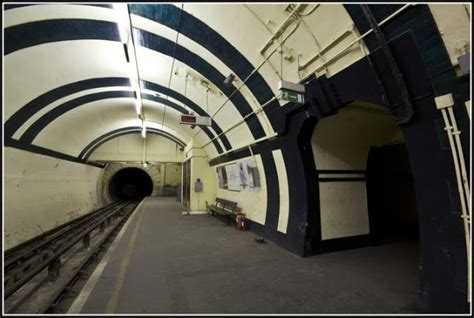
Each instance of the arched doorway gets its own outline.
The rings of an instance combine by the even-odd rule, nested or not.
[[[376,244],[402,239],[416,239],[419,225],[416,206],[415,193],[409,160],[402,131],[389,111],[382,107],[365,103],[354,103],[343,108],[336,114],[319,120],[312,135],[312,146],[316,169],[319,195],[317,216],[321,231],[321,251],[326,252]]]
[[[314,198],[314,226],[320,230],[320,239],[314,241],[312,249],[324,254],[333,253],[331,257],[337,267],[341,262],[351,264],[355,274],[366,281],[367,286],[362,289],[369,293],[376,284],[379,294],[391,293],[398,303],[401,312],[416,312],[416,299],[420,286],[419,276],[420,252],[418,235],[419,217],[416,205],[415,192],[409,159],[402,130],[396,123],[396,119],[387,109],[380,106],[366,103],[355,102],[343,107],[336,113],[318,120],[315,124],[311,139],[311,145],[315,167],[315,185],[317,194]],[[390,273],[390,277],[379,279],[374,277],[383,277],[384,273]],[[315,256],[326,260],[329,255]]]

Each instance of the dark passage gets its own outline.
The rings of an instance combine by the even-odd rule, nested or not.
[[[370,227],[373,240],[377,243],[405,240],[418,240],[419,230],[418,212],[416,206],[415,189],[407,150],[405,144],[394,144],[381,147],[371,147],[369,154],[369,158],[367,166],[367,192],[368,198]]]
[[[113,200],[134,200],[142,198],[151,195],[153,187],[152,181],[150,177],[147,173],[140,169],[136,168],[126,168],[117,172],[112,178],[109,184],[108,190],[110,195]]]

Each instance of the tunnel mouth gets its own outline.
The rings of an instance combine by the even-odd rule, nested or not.
[[[151,177],[144,171],[138,168],[124,168],[115,173],[110,180],[108,187],[109,194],[112,200],[138,200],[143,198],[152,194],[153,184]]]

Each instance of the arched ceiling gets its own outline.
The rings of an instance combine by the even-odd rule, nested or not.
[[[146,126],[169,135],[186,144],[192,140],[196,146],[205,145],[204,149],[211,158],[254,141],[274,135],[274,111],[285,104],[276,98],[281,74],[284,80],[296,82],[313,73],[324,60],[324,55],[336,52],[348,44],[358,35],[346,10],[339,4],[208,4],[187,3],[183,4],[128,4],[141,89]],[[5,137],[78,157],[84,156],[83,150],[104,136],[128,127],[139,127],[142,123],[135,111],[135,96],[130,74],[136,63],[131,55],[128,62],[119,30],[123,22],[112,5],[102,4],[39,4],[35,5],[6,5],[4,9],[4,93]],[[341,70],[363,56],[363,51],[359,47],[317,71],[329,76]],[[213,116],[212,127],[194,128],[179,124],[179,117],[182,112]],[[235,74],[235,80],[229,86],[223,83],[228,74]]]

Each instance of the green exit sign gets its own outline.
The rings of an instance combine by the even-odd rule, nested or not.
[[[282,97],[283,99],[288,101],[291,102],[303,104],[304,102],[304,94],[298,92],[292,91],[282,91]]]

